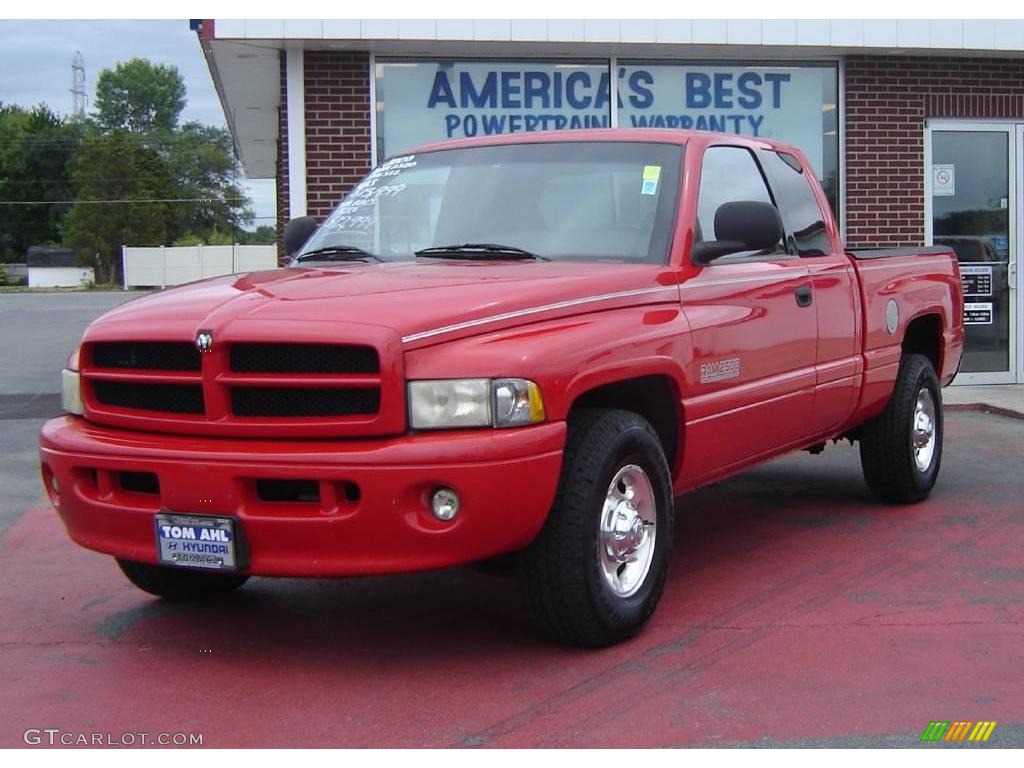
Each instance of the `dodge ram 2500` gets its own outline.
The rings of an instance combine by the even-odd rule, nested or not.
[[[491,137],[430,145],[391,159],[374,169],[322,223],[297,218],[284,233],[292,263],[278,270],[211,279],[150,294],[111,311],[89,326],[63,372],[65,415],[47,422],[40,437],[44,486],[74,542],[114,557],[135,586],[168,599],[205,598],[233,591],[251,576],[336,577],[433,569],[515,554],[528,605],[542,628],[563,642],[600,647],[637,632],[655,609],[669,569],[675,497],[779,455],[845,437],[858,442],[867,489],[882,502],[921,502],[937,482],[943,445],[942,388],[957,372],[964,340],[959,269],[950,249],[846,250],[824,194],[801,151],[769,141],[697,132],[615,129]]]

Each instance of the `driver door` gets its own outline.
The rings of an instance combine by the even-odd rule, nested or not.
[[[684,399],[686,434],[683,472],[689,483],[699,484],[742,465],[801,443],[813,433],[811,416],[816,374],[817,321],[812,281],[808,268],[798,256],[787,254],[781,241],[775,252],[744,252],[716,259],[681,286],[682,308],[691,329],[693,356],[686,369],[690,395]],[[714,239],[714,215],[720,205],[735,201],[774,202],[757,159],[748,148],[737,146],[711,146],[703,153],[696,228],[708,240]]]

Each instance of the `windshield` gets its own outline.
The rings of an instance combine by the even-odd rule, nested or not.
[[[561,261],[608,261],[663,264],[667,259],[678,192],[683,147],[674,144],[611,142],[553,142],[450,149],[392,158],[373,170],[348,196],[313,235],[296,258],[307,264],[320,258],[312,252],[321,250],[325,261],[340,248],[387,260],[412,259],[418,250],[472,244],[500,244],[504,249],[475,249],[461,255],[492,258],[514,257],[517,248],[537,258]]]

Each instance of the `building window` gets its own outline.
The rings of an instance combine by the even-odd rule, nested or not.
[[[434,61],[378,60],[376,66],[376,106],[378,158],[382,160],[422,144],[441,140],[541,130],[609,127],[611,122],[608,62],[438,60]]]
[[[609,127],[611,123],[610,61],[474,60],[376,60],[376,100],[377,156],[380,161],[422,144],[449,139],[540,130]],[[798,146],[804,152],[823,185],[834,212],[839,211],[838,68],[830,64],[780,66],[747,64],[734,66],[714,64],[620,61],[617,68],[618,126],[709,130],[775,139]]]
[[[618,77],[618,126],[623,127],[649,127],[708,130],[774,139],[797,146],[804,152],[825,188],[834,212],[838,212],[838,70],[832,65],[805,66],[680,64],[632,62],[620,63]]]

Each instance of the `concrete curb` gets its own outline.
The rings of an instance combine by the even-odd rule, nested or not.
[[[979,412],[988,413],[1019,420],[1024,420],[1024,413],[1015,410],[989,404],[985,403],[957,403],[953,404],[944,404],[944,410],[951,412]]]

